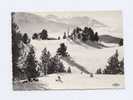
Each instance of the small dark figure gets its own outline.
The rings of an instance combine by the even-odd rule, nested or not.
[[[68,38],[66,37],[66,33],[64,32],[63,40],[64,39]]]
[[[61,78],[62,77],[58,76],[58,80],[61,80]]]
[[[69,66],[67,72],[70,73],[72,72],[70,67]]]
[[[57,77],[59,78],[55,80],[58,81],[62,83],[64,81],[62,81],[60,76]]]
[[[90,72],[90,77],[94,77],[92,72],[91,74]]]

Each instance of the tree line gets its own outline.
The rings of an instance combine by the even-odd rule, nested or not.
[[[48,38],[48,33],[46,29],[44,29],[39,33],[34,33],[32,37],[32,39],[38,39],[47,40]]]
[[[94,32],[94,31],[91,27],[87,28],[89,27],[84,27],[82,30],[80,27],[76,27],[75,30],[74,28],[71,34],[72,35],[69,35],[70,38],[74,40],[76,39],[80,39],[81,40],[84,42],[89,41],[87,40],[96,41],[98,42],[99,38],[98,32]]]
[[[59,48],[57,49],[57,53],[56,55],[52,57],[50,52],[45,48],[42,50],[41,58],[40,56],[40,62],[37,61],[35,56],[35,52],[33,47],[30,48],[30,52],[29,52],[26,60],[25,61],[25,66],[26,66],[23,70],[27,73],[25,73],[27,77],[28,81],[37,80],[36,78],[40,76],[40,73],[44,73],[42,74],[45,75],[55,73],[59,73],[66,72],[71,73],[71,69],[70,67],[66,70],[64,65],[60,59],[60,57],[67,57],[67,53],[68,54],[66,51],[67,49],[64,43],[61,43]]]
[[[118,55],[118,50],[116,50],[115,54],[111,56],[108,60],[108,62],[106,66],[103,70],[101,68],[97,69],[96,74],[124,74],[124,59],[121,60],[121,62],[118,58],[119,54]]]
[[[38,62],[36,59],[34,48],[30,43],[30,40],[26,32],[23,36],[21,33],[20,33],[18,25],[14,22],[14,14],[16,13],[12,13],[11,15],[12,21],[11,27],[12,37],[12,66],[13,80],[17,78],[20,79],[28,78],[28,81],[36,80],[36,77],[40,76],[40,72],[41,70],[44,74],[44,75],[53,73],[64,72],[71,72],[71,68],[69,66],[68,70],[65,70],[65,66],[63,64],[60,59],[60,56],[64,57],[68,57],[67,48],[64,43],[61,43],[59,48],[57,49],[57,53],[56,55],[52,57],[49,51],[47,51],[46,47],[42,52],[41,59],[40,57],[41,62]],[[48,38],[47,31],[43,29],[41,33],[39,33],[39,38],[43,39],[47,39]],[[29,49],[30,50],[25,52],[27,52],[27,55],[24,54],[24,52],[21,52],[26,48],[24,47],[28,47]],[[19,63],[21,59],[19,58],[22,58],[22,66],[21,69]],[[38,35],[34,34],[34,38],[38,38]],[[23,55],[25,56],[25,61],[24,59]]]

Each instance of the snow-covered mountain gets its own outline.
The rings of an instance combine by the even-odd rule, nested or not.
[[[16,13],[15,16],[15,21],[18,25],[21,33],[29,33],[27,34],[32,35],[34,33],[38,33],[42,31],[42,29],[46,29],[50,35],[50,33],[53,33],[62,32],[67,31],[68,25],[64,23],[54,22],[56,21],[49,20],[40,16],[29,13]],[[72,27],[74,26],[69,26]]]
[[[23,33],[27,33],[31,36],[34,33],[38,33],[42,31],[42,29],[46,29],[47,30],[49,34],[62,34],[63,36],[63,33],[68,31],[68,28],[70,32],[73,28],[77,27],[77,26],[82,28],[86,26],[91,27],[95,29],[96,28],[100,28],[104,29],[109,30],[109,27],[100,22],[96,20],[85,16],[83,17],[78,17],[64,18],[60,18],[54,15],[50,15],[43,17],[32,13],[18,12],[15,15],[15,21],[18,25],[20,29],[20,32]],[[98,33],[101,34],[103,33]]]
[[[84,27],[86,26],[91,27],[107,27],[107,26],[100,22],[92,18],[85,16],[81,17],[77,17],[63,18],[58,18],[57,16],[53,15],[49,15],[45,17],[46,19],[51,20],[57,22],[64,23],[70,25],[78,26],[79,27]]]
[[[101,35],[110,35],[111,38],[112,36],[115,37],[123,38],[118,34],[122,34],[120,33],[116,30],[116,29],[105,24],[95,19],[91,18],[87,16],[79,17],[81,16],[77,17],[70,17],[60,18],[54,15],[48,15],[45,17],[48,21],[49,20],[62,23],[68,24],[70,26],[72,25],[73,26],[78,27],[76,26],[83,28],[86,26],[89,27],[93,28],[94,32],[98,32],[100,36]],[[71,32],[71,28],[72,29],[74,28],[72,27],[73,28],[69,27]]]

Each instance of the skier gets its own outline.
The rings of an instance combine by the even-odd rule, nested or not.
[[[58,76],[56,80],[57,81],[61,82],[62,83],[63,82],[60,76]]]

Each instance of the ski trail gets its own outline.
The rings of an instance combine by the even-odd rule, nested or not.
[[[64,58],[60,58],[72,66],[75,66],[76,67],[83,72],[87,74],[89,74],[91,73],[87,71],[89,70],[87,70],[82,66],[77,63],[73,60],[69,59],[71,58],[66,58],[62,57]]]

